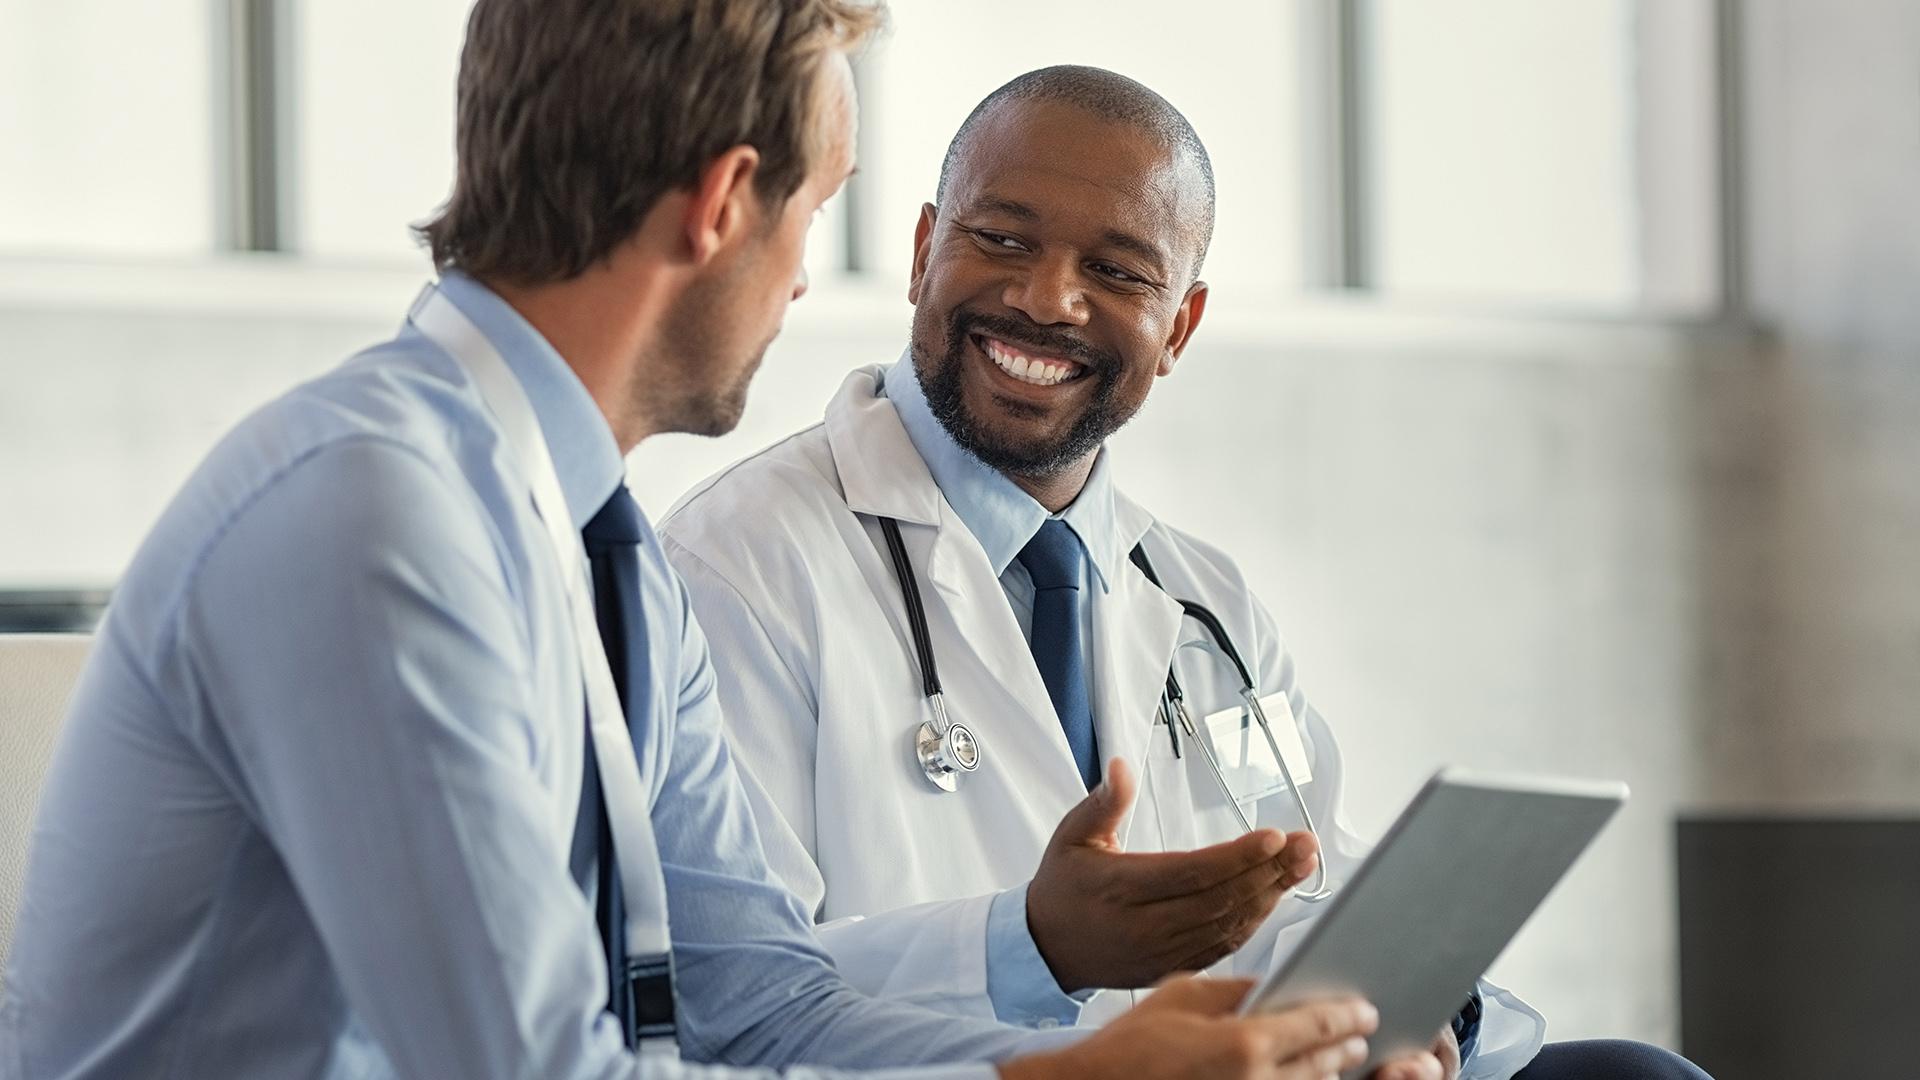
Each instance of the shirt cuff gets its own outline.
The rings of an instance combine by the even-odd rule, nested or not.
[[[1483,1011],[1483,998],[1477,985],[1469,999],[1452,1021],[1452,1030],[1458,1046],[1462,1066],[1471,1058],[1480,1028]]]
[[[1092,996],[1090,991],[1070,996],[1060,988],[1034,942],[1027,921],[1025,884],[996,895],[989,906],[986,930],[986,970],[988,995],[998,1021],[1017,1026],[1043,1029],[1074,1025],[1078,1020],[1082,1003]]]

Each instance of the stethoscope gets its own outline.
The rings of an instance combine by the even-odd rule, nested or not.
[[[959,774],[978,770],[982,753],[975,733],[949,716],[938,674],[923,604],[913,567],[895,519],[882,516],[879,521],[900,586],[925,694],[932,707],[933,718],[918,725],[914,747],[916,760],[927,779],[942,791],[956,792]],[[1251,671],[1221,620],[1202,603],[1168,595],[1182,607],[1184,615],[1203,625],[1209,638],[1183,641],[1178,648],[1198,648],[1230,664],[1241,682],[1239,695],[1262,732],[1305,827],[1319,844],[1320,834],[1264,710]],[[1174,666],[1170,665],[1158,705],[1156,726],[1165,723],[1175,758],[1182,758],[1182,732],[1199,747],[1221,791],[1246,833],[1255,828],[1232,790],[1212,746],[1200,734],[1186,706],[1184,692]],[[1312,891],[1295,891],[1295,898],[1311,904],[1331,898],[1323,850]],[[1154,586],[1166,592],[1142,545],[1136,545],[1129,557]]]
[[[1239,695],[1262,733],[1280,769],[1298,814],[1318,846],[1322,841],[1313,817],[1263,708],[1252,673],[1223,623],[1208,607],[1198,601],[1177,597],[1168,592],[1186,615],[1206,628],[1209,638],[1184,640],[1176,649],[1199,648],[1231,664],[1240,680]],[[1174,665],[1170,665],[1158,708],[1162,723],[1166,725],[1174,757],[1181,758],[1181,731],[1199,747],[1220,790],[1246,833],[1255,828],[1229,784],[1210,742],[1201,736],[1185,704],[1185,696]],[[1331,898],[1323,848],[1317,866],[1313,890],[1295,890],[1295,898],[1314,904]],[[1136,545],[1129,557],[1152,584],[1166,592],[1142,545]]]
[[[933,719],[920,724],[916,732],[914,750],[918,763],[928,780],[944,791],[955,792],[959,773],[976,771],[981,761],[978,741],[971,730],[949,718],[927,626],[922,600],[910,560],[895,519],[883,517],[879,521],[900,583],[925,693],[932,707]]]

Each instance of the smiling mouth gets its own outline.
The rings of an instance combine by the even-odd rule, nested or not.
[[[1016,347],[1006,342],[982,335],[974,335],[975,342],[1000,370],[1019,382],[1041,387],[1050,387],[1079,378],[1088,370],[1083,365],[1060,357],[1047,356]]]

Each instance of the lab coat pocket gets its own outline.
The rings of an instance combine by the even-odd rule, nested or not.
[[[1158,724],[1154,729],[1146,756],[1145,783],[1140,810],[1151,811],[1152,828],[1144,828],[1145,822],[1137,820],[1131,832],[1131,848],[1143,851],[1155,843],[1162,851],[1185,851],[1201,845],[1188,766],[1195,748],[1183,745],[1182,756],[1175,756],[1166,725]]]
[[[1219,769],[1219,781],[1243,807],[1250,807],[1264,798],[1312,783],[1310,753],[1284,694],[1275,694],[1259,699],[1259,712],[1242,703],[1207,714],[1202,727]]]

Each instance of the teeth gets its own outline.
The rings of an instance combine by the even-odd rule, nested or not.
[[[988,341],[986,351],[995,364],[1014,378],[1036,385],[1051,386],[1067,380],[1075,370],[1072,366],[1029,358],[1009,351],[995,342]]]

